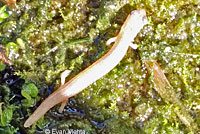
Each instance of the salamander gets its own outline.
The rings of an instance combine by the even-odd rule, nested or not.
[[[144,9],[138,9],[140,10],[135,10],[130,13],[126,19],[120,30],[120,31],[116,37],[113,45],[109,51],[102,57],[95,62],[87,68],[74,77],[63,85],[62,85],[53,93],[43,101],[40,105],[29,118],[25,121],[24,126],[25,127],[29,127],[35,122],[41,118],[46,112],[57,104],[60,103],[77,94],[86,88],[91,84],[105,75],[109,72],[122,60],[126,53],[130,45],[131,47],[132,45],[132,41],[133,43],[134,39],[143,27],[143,26],[147,24],[147,20],[146,13]]]

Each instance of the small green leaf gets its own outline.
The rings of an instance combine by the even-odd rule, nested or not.
[[[38,120],[36,126],[37,124],[37,127],[41,128],[39,129],[44,129],[45,125],[46,126],[48,122],[49,121],[45,120],[44,116]]]
[[[13,106],[9,106],[7,109],[3,110],[2,114],[1,115],[1,125],[0,123],[1,126],[5,126],[9,124],[12,119],[13,115],[13,111],[14,107]]]
[[[34,83],[25,83],[22,88],[27,94],[33,97],[36,97],[38,94],[38,89],[35,85]]]
[[[6,11],[7,6],[5,4],[4,6],[0,8],[0,23],[4,21],[3,20],[9,17],[10,16]]]
[[[0,18],[0,23],[3,22],[4,19]]]
[[[35,103],[35,99],[29,98],[31,99],[24,99],[21,101],[23,106],[26,107],[33,107]]]
[[[24,41],[20,38],[17,38],[16,41],[19,46],[21,49],[25,49],[25,45]]]
[[[0,72],[5,70],[6,66],[1,60],[0,63]]]
[[[30,93],[28,93],[24,90],[21,90],[22,97],[23,95],[26,99],[30,100],[31,98],[32,97],[28,94]]]
[[[5,12],[5,11],[7,7],[5,4],[4,6],[0,8],[0,15]]]
[[[0,13],[0,18],[1,18],[5,19],[9,17],[9,14],[5,12],[1,14]]]
[[[6,46],[6,51],[7,57],[10,57],[11,55],[11,57],[16,54],[17,54],[19,48],[18,48],[17,44],[16,44],[13,42],[9,42]]]

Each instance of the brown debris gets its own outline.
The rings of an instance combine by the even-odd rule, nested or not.
[[[6,55],[5,47],[2,45],[0,45],[0,61],[4,62],[5,64],[12,65],[12,62],[9,60],[8,59]]]
[[[194,120],[192,116],[189,114],[184,105],[178,98],[176,94],[176,93],[163,72],[160,66],[156,60],[151,60],[153,61],[145,61],[145,65],[146,65],[149,72],[152,73],[156,88],[156,90],[158,93],[163,99],[165,101],[172,104],[176,107],[174,111],[179,118],[187,128],[191,131],[198,131],[198,129],[197,125]]]
[[[15,8],[16,0],[2,0],[4,4],[5,4],[9,7],[11,8]]]

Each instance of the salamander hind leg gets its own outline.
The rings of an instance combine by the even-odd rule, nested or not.
[[[50,109],[57,104],[61,103],[62,101],[62,104],[59,110],[59,112],[62,112],[65,106],[68,99],[68,97],[61,94],[59,90],[56,92],[55,92],[52,94],[40,104],[40,105],[29,118],[25,121],[24,126],[25,127],[29,127],[38,120]],[[70,72],[71,71],[68,70],[64,71],[61,75],[61,84],[62,86],[65,82],[65,78],[69,75]]]
[[[61,105],[58,111],[60,112],[58,113],[62,113],[64,109],[65,105],[66,106],[68,99],[67,97],[64,101],[62,101]]]
[[[136,50],[138,47],[138,45],[136,44],[132,44],[134,43],[130,42],[129,45],[132,49]]]
[[[61,85],[64,85],[65,84],[65,80],[68,75],[69,75],[71,71],[69,70],[65,70],[65,71],[61,73]],[[66,106],[68,99],[67,97],[61,104],[61,105],[58,111],[60,112],[58,113],[62,113],[64,109],[65,105]]]

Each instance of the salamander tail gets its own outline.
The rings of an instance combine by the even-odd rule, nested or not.
[[[31,125],[37,121],[50,109],[57,104],[63,101],[64,99],[65,101],[66,96],[63,95],[58,92],[55,92],[42,102],[40,105],[29,118],[25,121],[24,125],[25,129],[26,127],[30,127]]]

